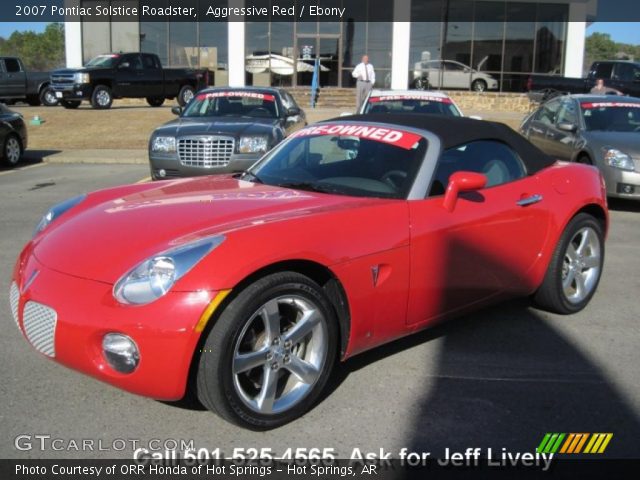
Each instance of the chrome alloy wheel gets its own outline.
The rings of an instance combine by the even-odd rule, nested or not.
[[[185,105],[189,103],[193,98],[195,94],[194,95],[194,91],[189,89],[190,90],[185,91],[183,95],[183,101]]]
[[[111,100],[111,98],[110,93],[104,90],[101,90],[97,93],[96,98],[97,104],[103,107],[108,106]]]
[[[246,406],[255,412],[263,414],[277,414],[294,407],[309,393],[321,374],[327,359],[328,345],[328,335],[327,322],[320,308],[307,299],[296,295],[287,295],[271,299],[256,311],[246,323],[239,336],[234,349],[232,364],[233,383],[236,392]]]
[[[19,142],[17,138],[12,135],[6,140],[5,149],[5,158],[9,164],[13,165],[17,164],[20,159],[21,153],[21,147]]]
[[[602,247],[598,236],[592,227],[585,227],[577,231],[567,246],[562,267],[562,286],[564,294],[568,301],[574,304],[580,303],[591,293],[597,284],[602,264]]]

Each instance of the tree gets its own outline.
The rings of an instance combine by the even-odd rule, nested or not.
[[[21,58],[27,69],[34,70],[45,71],[64,66],[65,60],[64,35],[64,25],[60,23],[50,23],[42,33],[36,33],[32,31],[18,32],[13,32],[8,39],[0,37],[0,55],[7,56],[17,56]]]
[[[611,60],[625,57],[629,59],[639,60],[640,56],[640,45],[634,45],[618,43],[612,40],[609,34],[595,32],[585,39],[585,66],[589,66],[592,62],[602,60]]]

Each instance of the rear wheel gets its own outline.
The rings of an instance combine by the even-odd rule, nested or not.
[[[63,100],[59,103],[66,109],[76,109],[81,105],[81,101]]]
[[[51,106],[55,106],[58,104],[58,100],[55,95],[55,93],[51,87],[46,86],[41,89],[39,97],[40,97],[40,101],[43,105],[48,107]]]
[[[147,97],[146,100],[149,105],[153,107],[158,107],[162,106],[166,98],[162,97]]]
[[[591,215],[584,213],[580,213],[573,218],[566,228],[554,252],[542,285],[534,296],[534,302],[539,306],[554,313],[568,314],[580,311],[589,303],[597,288],[601,276],[604,259],[604,241],[603,228],[600,222]]]
[[[194,96],[195,92],[194,88],[189,85],[184,85],[180,90],[177,99],[178,104],[182,107],[189,103]]]
[[[110,88],[106,86],[102,85],[98,85],[94,90],[91,99],[91,104],[93,108],[100,109],[108,109],[111,107],[113,100],[113,96]]]
[[[197,375],[198,396],[203,405],[229,421],[254,430],[263,430],[277,427],[291,421],[305,413],[314,403],[328,380],[336,356],[338,335],[335,315],[320,286],[307,277],[293,272],[282,272],[267,276],[250,285],[226,306],[207,337],[200,358]]]
[[[5,140],[3,148],[3,156],[5,164],[12,167],[17,165],[22,155],[22,147],[18,136],[14,134],[10,134]]]

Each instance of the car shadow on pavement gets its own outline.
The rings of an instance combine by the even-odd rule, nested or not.
[[[610,210],[617,211],[640,212],[640,201],[636,200],[623,199],[619,198],[609,198],[608,201],[608,206]]]

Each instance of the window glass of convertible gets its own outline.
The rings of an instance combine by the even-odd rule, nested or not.
[[[350,136],[317,135],[291,138],[273,150],[239,177],[244,180],[288,188],[351,196],[403,199],[407,197],[425,156],[428,143],[423,137],[410,148],[405,148],[375,140]]]

